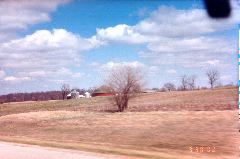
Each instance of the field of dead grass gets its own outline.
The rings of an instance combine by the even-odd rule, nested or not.
[[[63,101],[40,102],[11,104],[2,104],[0,115],[0,140],[42,145],[75,149],[98,152],[120,154],[145,158],[180,158],[178,159],[187,158],[230,158],[237,158],[239,149],[238,114],[237,106],[238,94],[236,87],[228,89],[208,90],[180,92],[171,92],[147,94],[140,95],[131,101],[129,109],[125,112],[121,113],[111,113],[114,108],[111,102],[108,98],[98,98]],[[203,152],[190,152],[189,147],[215,147],[215,152],[208,152],[205,148]]]

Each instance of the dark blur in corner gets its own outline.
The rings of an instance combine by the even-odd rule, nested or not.
[[[230,0],[204,0],[206,9],[207,9],[208,15],[212,18],[228,18],[231,14],[231,9]]]

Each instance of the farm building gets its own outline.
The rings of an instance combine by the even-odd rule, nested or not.
[[[91,96],[92,95],[88,92],[86,92],[84,93],[86,98],[90,98]]]
[[[97,89],[92,93],[92,97],[101,96],[112,96],[115,94],[113,93],[112,93],[111,89],[107,86],[104,85],[102,86]]]
[[[90,98],[91,96],[89,92],[86,92],[84,93],[85,95],[80,94],[82,95],[80,95],[78,91],[74,90],[73,90],[67,95],[67,99],[72,99],[85,98]]]
[[[67,99],[75,99],[79,98],[79,92],[75,91],[77,90],[73,90],[67,95]]]

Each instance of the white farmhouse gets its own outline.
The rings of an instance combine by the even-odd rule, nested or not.
[[[85,96],[86,98],[90,98],[91,96],[92,95],[88,92],[85,92]]]

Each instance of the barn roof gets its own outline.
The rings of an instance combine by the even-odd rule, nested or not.
[[[94,91],[93,93],[112,93],[111,88],[105,85],[104,85],[102,86],[101,86]]]

